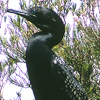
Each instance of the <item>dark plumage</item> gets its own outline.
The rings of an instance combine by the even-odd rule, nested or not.
[[[84,91],[72,73],[68,70],[66,65],[64,63],[51,49],[51,48],[59,43],[62,39],[64,34],[65,28],[65,27],[62,21],[58,15],[53,11],[50,9],[45,8],[41,7],[35,7],[25,11],[18,11],[10,9],[7,10],[7,12],[14,13],[18,15],[20,15],[25,18],[29,21],[36,25],[37,27],[41,29],[41,31],[35,34],[30,38],[26,52],[26,62],[30,80],[34,93],[36,100],[88,100],[86,95]]]

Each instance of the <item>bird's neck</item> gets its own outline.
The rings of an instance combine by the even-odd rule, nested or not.
[[[39,32],[35,34],[34,34],[32,38],[33,38],[34,42],[37,41],[43,42],[50,48],[51,48],[56,45],[61,41],[63,36],[59,36],[59,31],[58,33],[48,32],[50,31],[46,32],[43,31]]]

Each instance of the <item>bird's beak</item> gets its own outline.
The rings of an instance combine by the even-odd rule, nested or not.
[[[25,18],[27,18],[32,14],[30,13],[27,11],[23,10],[19,10],[7,9],[7,11],[5,12],[13,13],[21,16]],[[33,14],[31,15],[34,17],[35,17],[37,16]]]
[[[29,16],[28,12],[23,10],[19,10],[7,9],[6,13],[7,12],[12,13],[23,16],[23,17],[28,16]]]

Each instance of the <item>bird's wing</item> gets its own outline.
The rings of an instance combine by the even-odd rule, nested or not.
[[[66,94],[68,94],[70,98],[72,98],[74,100],[88,100],[84,90],[82,88],[78,81],[73,74],[67,67],[62,59],[58,57],[54,57],[53,61],[52,62],[51,68],[54,76],[57,81],[57,83],[61,86],[59,86],[61,90],[66,92]]]

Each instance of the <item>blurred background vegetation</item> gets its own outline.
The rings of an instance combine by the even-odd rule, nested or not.
[[[62,19],[65,25],[65,34],[63,39],[58,45],[53,48],[53,51],[60,57],[62,57],[67,64],[70,69],[74,71],[73,72],[80,83],[85,90],[89,98],[89,100],[100,100],[100,4],[99,0],[81,0],[80,3],[80,7],[77,8],[77,3],[73,2],[70,0],[29,0],[29,2],[27,6],[26,1],[22,0],[20,0],[19,4],[21,9],[27,9],[31,7],[39,6],[46,7],[52,9],[57,12],[57,13]],[[16,16],[15,18],[14,18],[10,16],[3,15],[5,14],[9,4],[9,0],[7,0],[7,3],[2,0],[0,2],[0,16],[1,22],[0,26],[1,26],[3,19],[5,23],[8,19],[10,22],[5,29],[4,33],[0,32],[0,51],[1,55],[5,55],[6,59],[5,61],[0,60],[0,82],[0,92],[1,92],[0,96],[0,100],[3,100],[2,93],[1,91],[4,86],[4,84],[3,79],[6,78],[6,83],[8,80],[12,83],[16,85],[20,86],[24,88],[24,82],[22,83],[11,77],[12,74],[15,73],[18,66],[17,63],[25,63],[25,51],[27,47],[27,43],[28,43],[30,37],[38,31],[41,31],[37,28],[31,23],[25,19],[17,15]],[[66,18],[70,12],[73,19],[73,25],[69,25],[71,24],[66,22]],[[5,37],[7,33],[8,35],[9,33],[9,38]],[[29,83],[25,83],[29,88]],[[28,79],[28,75],[24,73]],[[19,76],[21,80],[23,77]],[[7,65],[7,70],[5,70],[5,69]],[[95,12],[98,11],[98,13]],[[67,20],[71,20],[69,19],[67,19]]]

